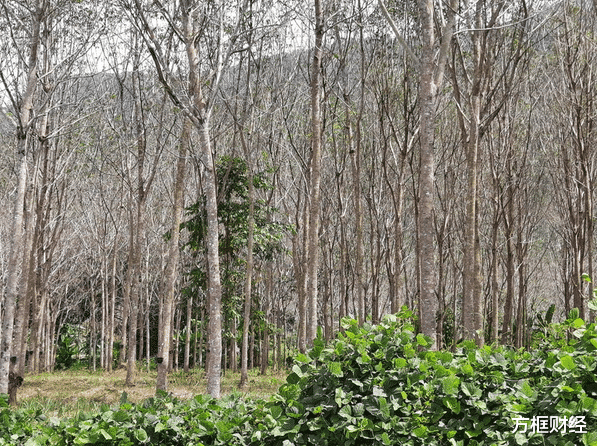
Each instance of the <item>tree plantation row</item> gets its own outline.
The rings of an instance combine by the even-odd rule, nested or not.
[[[206,367],[208,394],[219,398],[221,373],[240,368],[242,387],[249,367],[283,367],[293,351],[306,352],[318,334],[332,340],[344,316],[374,323],[406,306],[417,313],[417,330],[429,337],[432,349],[449,348],[461,340],[528,347],[533,329],[578,310],[578,317],[591,320],[594,238],[595,128],[596,10],[589,0],[474,2],[314,0],[310,2],[255,0],[172,1],[114,0],[0,0],[0,203],[0,261],[2,277],[2,321],[0,355],[0,393],[7,393],[11,379],[84,360],[93,368],[127,367],[127,384],[132,385],[140,358],[158,367],[157,389],[167,390],[167,372],[173,368]]]

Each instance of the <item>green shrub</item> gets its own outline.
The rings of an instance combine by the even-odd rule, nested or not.
[[[594,398],[597,337],[594,324],[586,325],[579,320],[572,321],[573,339],[558,349],[543,344],[544,349],[529,352],[498,346],[476,347],[473,343],[465,342],[454,352],[428,350],[429,338],[415,333],[411,313],[404,311],[397,316],[388,316],[377,326],[365,325],[361,327],[353,320],[343,320],[344,330],[327,349],[319,338],[309,356],[299,355],[286,384],[281,388],[271,415],[277,422],[258,426],[253,438],[270,445],[438,445],[597,444],[596,427],[597,406]],[[569,432],[532,433],[531,420],[549,420],[549,416],[560,417],[583,416],[586,423],[586,434]],[[522,419],[528,419],[525,433]]]
[[[327,347],[320,336],[307,356],[299,354],[285,383],[269,401],[251,401],[235,395],[216,400],[200,395],[188,401],[180,401],[164,394],[137,405],[126,402],[126,395],[116,407],[103,406],[98,412],[65,419],[47,418],[36,408],[13,410],[7,407],[6,399],[0,399],[0,445],[143,445],[232,445],[236,446],[353,445],[597,445],[597,384],[596,380],[597,332],[595,324],[587,324],[573,315],[565,323],[546,326],[532,351],[517,350],[500,346],[477,347],[471,342],[462,343],[455,351],[428,351],[429,339],[415,332],[412,314],[404,309],[399,315],[386,317],[379,325],[359,325],[353,320],[342,320],[344,331]],[[571,417],[584,417],[584,432],[562,432],[564,416],[569,428]],[[557,423],[553,432],[539,433],[531,424],[533,420],[550,429],[551,416]]]

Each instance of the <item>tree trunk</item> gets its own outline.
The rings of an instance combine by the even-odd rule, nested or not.
[[[173,366],[174,370],[179,370],[179,359],[181,331],[181,326],[182,308],[179,306],[175,311],[175,322],[174,329],[175,335],[173,353]]]
[[[191,338],[192,320],[192,316],[193,298],[191,295],[187,300],[186,324],[185,327],[186,331],[185,340],[185,344],[184,357],[183,368],[184,372],[189,373],[190,354]]]
[[[137,47],[134,57],[133,84],[135,135],[137,151],[137,170],[136,215],[130,220],[134,227],[134,236],[132,240],[131,257],[131,287],[129,315],[128,345],[126,385],[131,386],[135,385],[137,350],[137,337],[139,313],[143,284],[141,269],[141,250],[144,239],[145,229],[145,210],[148,184],[145,183],[144,168],[147,142],[145,136],[140,88],[136,88],[140,85],[140,51]]]
[[[30,201],[26,198],[27,207],[26,216],[26,228],[25,230],[26,240],[23,252],[24,256],[23,261],[23,274],[21,278],[21,298],[19,299],[14,331],[14,342],[16,342],[13,355],[18,359],[14,365],[14,372],[16,376],[24,377],[25,370],[28,333],[30,318],[30,307],[34,292],[35,276],[35,264],[36,260],[35,253],[33,246],[35,235],[35,220]],[[31,188],[28,194],[31,195]]]
[[[205,169],[205,178],[204,189],[206,193],[207,227],[207,252],[209,269],[208,276],[209,287],[208,292],[208,331],[209,335],[208,348],[207,391],[214,398],[220,398],[220,382],[222,347],[221,299],[222,293],[220,279],[219,256],[219,232],[217,212],[217,198],[215,169],[213,163],[209,133],[209,122],[206,118],[200,131],[200,142],[202,149],[202,157]]]
[[[464,337],[468,339],[475,339],[478,345],[483,345],[482,325],[483,315],[483,308],[481,304],[480,269],[480,255],[478,241],[478,169],[480,96],[473,94],[470,121],[470,128],[468,133],[467,156],[467,191],[463,273],[464,277],[463,300],[462,312]]]
[[[219,254],[219,225],[217,211],[217,181],[212,151],[209,128],[210,124],[210,111],[207,107],[203,94],[200,77],[201,69],[200,59],[195,42],[195,31],[189,16],[189,9],[183,6],[183,14],[182,18],[186,52],[189,65],[189,92],[192,100],[194,121],[198,130],[202,164],[204,169],[204,190],[206,197],[207,229],[206,244],[207,248],[208,280],[208,318],[207,379],[207,392],[214,398],[220,398],[220,381],[222,350],[222,326],[221,301],[222,295]]]
[[[509,155],[506,162],[507,178],[506,176],[507,186],[506,192],[507,194],[507,200],[504,212],[504,221],[506,245],[506,295],[504,305],[504,313],[502,323],[502,329],[501,340],[502,344],[508,344],[512,341],[511,337],[512,329],[512,320],[514,301],[515,267],[514,246],[514,200],[515,199],[514,182],[511,163]]]
[[[419,10],[421,19],[422,45],[422,65],[420,77],[420,106],[421,110],[420,125],[420,157],[418,197],[419,201],[418,240],[418,258],[420,273],[420,297],[419,310],[421,331],[432,339],[431,349],[438,349],[437,341],[436,321],[438,306],[438,300],[436,294],[436,275],[434,233],[434,194],[435,178],[434,173],[435,165],[434,142],[436,95],[442,79],[454,25],[454,17],[458,4],[458,0],[451,0],[448,10],[448,18],[443,30],[442,41],[437,59],[435,58],[434,5],[433,0],[419,0]]]
[[[132,223],[132,201],[129,196],[130,213],[129,211],[131,224],[129,224],[129,252],[127,258],[128,267],[124,281],[123,298],[121,332],[121,348],[118,363],[118,368],[125,366],[128,347],[128,327],[130,318],[131,296],[131,285],[133,278],[132,266],[133,264],[133,249],[135,237],[134,225]]]
[[[13,210],[9,256],[3,312],[0,352],[0,393],[8,394],[10,361],[13,349],[13,337],[15,313],[18,292],[19,270],[22,261],[24,232],[23,228],[25,199],[29,167],[27,149],[36,87],[38,80],[37,76],[38,54],[40,39],[41,23],[45,13],[45,3],[38,0],[35,5],[32,21],[31,40],[29,48],[28,72],[26,88],[21,99],[20,109],[14,111],[18,117],[17,138],[17,152],[19,156],[19,166],[16,191]]]
[[[115,324],[116,302],[117,291],[116,280],[116,266],[117,256],[116,251],[117,243],[117,236],[115,238],[112,255],[111,270],[111,285],[110,289],[111,293],[110,309],[109,332],[108,339],[107,370],[112,372],[114,362],[113,353],[115,337]]]
[[[269,361],[270,332],[269,330],[270,314],[270,300],[271,294],[266,290],[263,308],[264,320],[264,328],[262,334],[261,345],[260,368],[260,372],[263,376],[266,373]]]
[[[420,77],[420,105],[421,109],[420,128],[420,155],[419,188],[418,192],[419,204],[418,238],[419,242],[418,253],[421,282],[419,310],[421,332],[431,337],[433,348],[437,348],[436,337],[436,318],[438,306],[438,301],[435,294],[436,276],[433,215],[434,211],[434,181],[435,158],[434,151],[435,107],[436,87],[433,81],[435,41],[434,28],[434,9],[432,0],[420,0],[419,7],[421,16],[423,45],[422,50],[422,69]]]
[[[13,338],[15,311],[18,289],[19,271],[23,250],[23,216],[24,200],[26,189],[28,164],[25,146],[27,137],[23,134],[23,147],[18,148],[22,151],[18,178],[17,191],[14,204],[12,227],[11,231],[12,235],[9,258],[9,267],[7,273],[7,278],[6,295],[3,309],[4,313],[2,325],[2,341],[0,349],[0,393],[8,394],[10,360],[13,348]]]
[[[248,196],[249,204],[247,247],[246,270],[245,274],[243,326],[241,352],[241,375],[239,388],[244,388],[248,379],[248,358],[249,332],[251,312],[252,279],[254,263],[253,255],[254,237],[254,213],[255,191],[253,180],[253,168],[251,154],[241,129],[241,141],[244,149],[247,165]]]
[[[300,250],[299,230],[293,236],[292,240],[293,252],[293,266],[295,279],[297,283],[297,298],[298,302],[297,307],[298,318],[297,337],[297,344],[298,350],[302,353],[306,353],[307,344],[306,340],[307,324],[307,296],[305,262],[306,255],[304,249]],[[303,236],[303,241],[306,241],[306,228],[309,224],[308,219],[308,215],[304,217],[301,231]],[[299,206],[297,206],[297,215],[299,212]]]
[[[499,317],[499,294],[500,292],[498,282],[498,231],[500,222],[499,211],[496,206],[491,235],[491,267],[490,271],[491,289],[491,318],[490,323],[491,331],[490,329],[491,335],[490,339],[492,343],[498,343]]]
[[[352,157],[353,191],[354,189],[354,208],[356,249],[354,262],[356,289],[356,298],[357,316],[360,326],[365,322],[366,316],[363,270],[364,258],[363,231],[362,190],[361,192],[361,140],[360,123],[357,122],[356,142],[350,146],[353,150]],[[352,140],[352,133],[350,129],[350,123],[347,123],[349,134]],[[346,114],[349,121],[350,114],[347,106]]]
[[[169,247],[168,262],[166,268],[166,289],[163,304],[163,310],[160,316],[161,325],[158,329],[158,372],[156,384],[156,390],[167,391],[168,387],[167,374],[170,361],[169,354],[170,350],[172,319],[176,288],[176,282],[178,275],[180,232],[180,225],[182,221],[184,204],[184,184],[186,168],[186,158],[190,143],[191,127],[192,123],[189,119],[185,119],[179,145],[179,151],[176,166],[176,176],[174,188],[171,234]]]
[[[309,221],[307,240],[307,272],[306,289],[308,320],[306,339],[307,343],[310,347],[317,335],[318,311],[318,285],[319,245],[320,192],[322,145],[321,101],[321,64],[323,52],[324,21],[321,0],[314,0],[315,8],[315,42],[311,74],[311,142],[312,146],[309,177],[309,199],[308,203]]]

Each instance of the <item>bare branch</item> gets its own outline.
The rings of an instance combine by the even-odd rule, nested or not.
[[[378,0],[379,5],[382,10],[384,16],[388,22],[394,33],[396,38],[404,49],[409,57],[418,65],[420,65],[420,60],[412,50],[406,41],[405,41],[388,11],[383,1],[384,0]]]

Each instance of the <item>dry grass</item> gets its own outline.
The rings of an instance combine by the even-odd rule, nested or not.
[[[79,370],[59,371],[34,375],[27,375],[18,393],[18,406],[23,407],[33,407],[42,409],[47,415],[62,416],[72,416],[79,412],[87,412],[97,410],[103,405],[113,405],[119,403],[124,391],[128,401],[138,403],[155,395],[156,372],[138,371],[136,385],[131,387],[125,385],[126,370],[120,369],[112,372]],[[188,399],[197,394],[203,394],[206,390],[206,381],[202,370],[194,370],[187,373],[180,371],[171,373],[169,377],[169,392],[179,399]],[[251,398],[267,398],[276,392],[285,381],[286,373],[271,372],[267,375],[261,376],[255,371],[250,371],[248,384],[242,393]],[[241,374],[228,372],[222,379],[222,395],[237,392]]]

